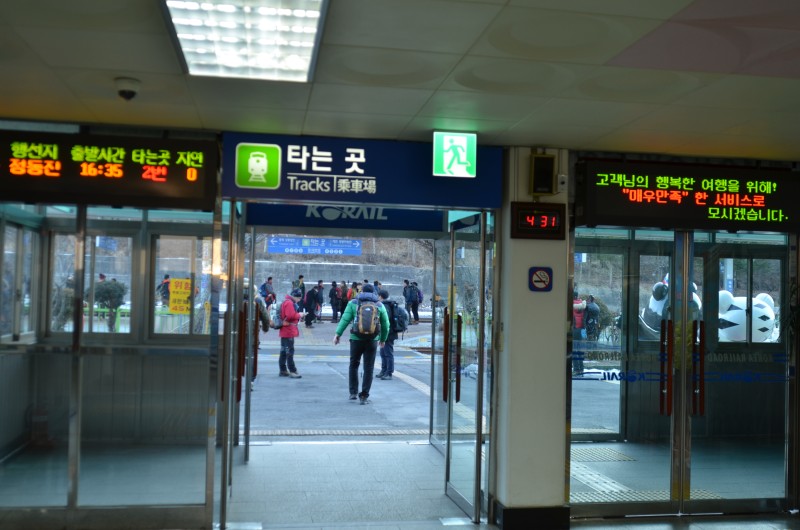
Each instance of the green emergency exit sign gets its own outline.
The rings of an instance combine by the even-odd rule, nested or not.
[[[433,176],[476,178],[477,142],[477,135],[473,133],[447,132],[434,132],[433,149]]]

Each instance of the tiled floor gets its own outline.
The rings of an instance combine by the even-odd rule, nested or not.
[[[251,447],[250,462],[244,465],[241,450],[236,456],[234,487],[227,510],[233,530],[285,528],[308,530],[354,528],[418,530],[440,529],[444,527],[496,529],[493,525],[472,525],[464,513],[443,493],[444,459],[439,451],[429,444],[404,441],[392,442],[348,442],[343,443],[323,442],[279,442]]]

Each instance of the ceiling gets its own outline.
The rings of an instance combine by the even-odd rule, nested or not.
[[[430,141],[433,129],[478,132],[479,144],[528,146],[800,161],[800,3],[796,0],[372,0],[330,0],[313,82],[303,84],[188,76],[184,71],[159,0],[2,0],[0,10],[0,119],[96,124],[121,124],[140,127]],[[131,102],[119,99],[113,80],[121,75],[141,80],[141,91]]]

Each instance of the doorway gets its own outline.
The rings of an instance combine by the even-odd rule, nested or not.
[[[353,493],[339,488],[358,480],[378,481],[375,487],[384,492],[424,483],[423,496],[410,503],[386,493],[390,500],[366,510],[349,510],[346,521],[416,520],[428,513],[431,517],[474,520],[473,509],[486,510],[486,500],[476,502],[472,495],[486,496],[488,480],[488,393],[490,372],[484,369],[487,350],[481,345],[491,338],[491,281],[481,281],[482,276],[491,278],[494,270],[493,217],[489,214],[472,214],[445,229],[446,236],[427,239],[433,256],[427,266],[400,273],[389,267],[359,267],[345,273],[323,263],[303,263],[305,282],[308,289],[323,279],[325,297],[321,323],[313,322],[311,329],[301,325],[301,337],[297,339],[295,359],[301,379],[279,378],[277,372],[277,331],[252,333],[249,340],[260,342],[256,358],[248,358],[245,367],[254,379],[249,393],[247,375],[241,380],[242,398],[231,413],[236,418],[229,447],[230,497],[225,500],[226,521],[249,522],[241,501],[252,479],[264,485],[264,496],[270,495],[271,482],[309,492],[308,476],[320,479],[310,487],[324,504]],[[395,373],[391,381],[373,380],[369,407],[361,407],[347,399],[348,344],[332,345],[335,328],[328,299],[332,281],[381,280],[395,301],[403,302],[403,278],[418,282],[423,299],[418,308],[420,323],[410,325],[395,348]],[[450,364],[463,367],[463,394],[469,398],[453,402],[456,424],[446,415],[441,429],[436,414],[445,376],[441,371],[445,328],[442,319],[450,307],[458,307],[453,321],[460,316],[463,341],[459,357]],[[274,268],[250,257],[250,249],[258,248],[267,232],[288,237],[302,237],[286,228],[243,229],[242,255],[231,262],[243,263],[242,270],[231,278],[247,278],[247,293],[271,275],[281,302],[297,273],[263,273]],[[308,506],[299,506],[296,514],[265,511],[265,517],[288,523],[311,521]],[[471,484],[448,488],[446,497],[444,476],[462,476],[469,469]],[[307,478],[286,480],[285,455],[295,455],[296,465],[291,473]],[[471,448],[448,453],[448,437],[454,443],[472,439]],[[313,237],[345,238],[353,235],[318,230]],[[452,395],[456,395],[456,372],[445,374]],[[452,263],[465,272],[451,277]],[[338,520],[336,515],[328,515],[327,521]],[[300,459],[312,450],[314,457]],[[479,362],[482,366],[478,393]],[[403,479],[411,470],[417,475]],[[476,472],[476,454],[481,470]],[[481,445],[474,442],[481,433]],[[458,298],[447,296],[456,291]],[[347,502],[360,503],[354,497]]]
[[[600,307],[599,335],[592,338],[572,338],[573,370],[571,400],[572,425],[570,471],[570,500],[573,516],[685,513],[737,513],[781,510],[786,500],[789,381],[789,351],[788,328],[792,318],[786,285],[790,285],[788,236],[783,234],[742,234],[718,232],[611,229],[577,229],[575,237],[575,280],[578,297],[594,296]]]

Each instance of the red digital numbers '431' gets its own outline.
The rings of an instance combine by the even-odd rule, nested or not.
[[[529,225],[533,227],[545,228],[557,226],[556,220],[556,216],[552,215],[526,215],[526,220]]]

